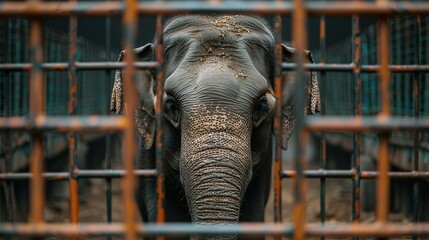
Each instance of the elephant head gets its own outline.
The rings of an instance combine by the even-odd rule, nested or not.
[[[190,218],[194,222],[206,224],[219,223],[234,223],[240,220],[249,220],[262,219],[244,211],[245,206],[264,206],[267,198],[271,175],[272,127],[276,100],[273,89],[273,59],[274,39],[272,33],[263,20],[248,16],[182,16],[170,20],[166,25],[163,32],[165,51],[165,91],[163,96],[155,96],[153,90],[153,76],[148,72],[141,74],[139,90],[141,94],[139,107],[136,111],[136,122],[139,134],[144,139],[141,149],[152,149],[155,130],[154,111],[153,106],[156,98],[163,102],[164,110],[165,143],[167,148],[166,178],[171,177],[177,179],[177,194],[186,200]],[[296,81],[295,72],[283,72],[282,130],[281,134],[283,149],[294,128],[294,96]],[[316,73],[307,73],[304,114],[312,114],[319,110],[319,95]],[[117,71],[115,84],[112,95],[112,110],[120,113],[124,108],[121,71]],[[155,45],[148,44],[133,51],[140,60],[152,59]],[[283,45],[284,61],[290,62],[296,49]],[[312,62],[311,52],[307,52],[308,62]],[[253,205],[249,202],[258,201],[248,199],[263,199]]]

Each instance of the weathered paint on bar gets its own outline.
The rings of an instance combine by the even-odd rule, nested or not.
[[[156,191],[157,197],[157,209],[156,222],[159,224],[163,224],[165,221],[165,187],[164,170],[163,166],[165,159],[164,132],[163,124],[164,110],[163,98],[164,94],[165,70],[163,66],[164,60],[163,24],[163,15],[158,15],[156,19],[156,37],[158,40],[155,56],[156,60],[159,64],[156,75],[157,85],[156,93],[157,99],[155,108],[156,122],[156,168],[160,174],[157,177],[157,187]],[[164,237],[157,237],[157,240],[162,240]]]
[[[226,13],[224,12],[257,14],[261,15],[288,14],[293,13],[297,7],[290,2],[280,1],[267,2],[263,1],[253,1],[249,2],[245,1],[192,1],[146,2],[140,2],[137,6],[137,10],[139,14],[149,15],[166,14],[187,14],[190,12],[198,13],[217,12]],[[9,1],[0,3],[0,15],[9,16],[31,15],[46,16],[59,16],[80,15],[84,16],[119,15],[126,10],[125,6],[120,2],[99,2],[79,1],[78,3],[64,2],[46,2],[38,3]],[[426,2],[389,2],[383,6],[372,2],[351,2],[347,1],[339,2],[332,2],[306,1],[303,7],[309,14],[316,15],[341,15],[364,14],[374,15],[379,14],[399,15],[414,14],[423,14],[429,12],[429,4]]]
[[[353,64],[355,67],[353,71],[354,91],[354,112],[357,117],[361,116],[362,111],[361,108],[361,74],[361,49],[360,26],[360,17],[354,14],[352,17],[352,40],[351,38]],[[352,197],[353,201],[352,208],[352,219],[354,223],[360,223],[360,215],[361,209],[360,205],[361,177],[361,133],[357,131],[353,133],[353,148],[352,165],[354,173],[352,181],[353,187]]]
[[[295,98],[295,116],[296,120],[295,131],[296,131],[295,138],[295,150],[296,154],[294,164],[295,164],[296,176],[294,179],[293,190],[294,195],[293,210],[294,240],[304,240],[306,232],[305,226],[306,220],[306,183],[303,174],[305,159],[306,139],[309,133],[302,131],[304,112],[304,69],[303,65],[304,61],[304,49],[307,49],[307,15],[304,6],[304,0],[294,0],[295,9],[292,15],[292,28],[294,47],[296,47],[298,54],[296,54],[294,60],[297,64],[296,74],[297,72],[297,82]]]
[[[304,126],[306,130],[311,131],[381,131],[404,130],[429,130],[429,117],[424,117],[417,118],[411,117],[399,117],[393,116],[389,117],[369,116],[356,117],[336,116],[323,117],[319,116],[309,116],[304,119]]]
[[[68,101],[69,106],[68,110],[69,116],[73,116],[77,115],[78,91],[78,86],[77,71],[76,67],[74,63],[77,59],[77,33],[78,21],[76,16],[71,16],[69,20],[69,52],[68,60],[70,68],[68,70],[68,77],[69,97]],[[70,205],[70,222],[75,224],[79,222],[79,205],[78,184],[78,180],[73,174],[76,168],[77,170],[78,152],[78,143],[79,143],[77,134],[71,133],[69,136],[69,192],[70,197],[69,201]],[[76,3],[76,0],[68,0],[71,2]]]
[[[30,77],[30,96],[29,111],[30,119],[37,119],[44,116],[44,80],[43,71],[40,66],[43,61],[42,30],[42,23],[40,19],[32,19],[30,29],[30,52],[32,63],[34,67],[31,72]],[[32,133],[33,140],[30,167],[32,175],[30,182],[30,214],[29,221],[34,224],[39,224],[44,222],[44,210],[45,198],[44,194],[45,188],[44,180],[42,174],[44,167],[44,154],[42,134],[40,133]]]
[[[274,36],[275,40],[274,57],[275,64],[274,73],[274,85],[276,101],[276,105],[273,128],[275,136],[275,147],[276,145],[274,160],[274,168],[273,172],[274,178],[274,220],[277,224],[282,221],[282,200],[281,196],[282,190],[281,174],[282,166],[282,149],[279,147],[281,143],[280,137],[281,121],[281,116],[282,110],[281,106],[282,98],[282,81],[280,65],[282,61],[282,38],[281,34],[282,24],[282,19],[280,15],[274,17]]]
[[[325,64],[327,59],[326,52],[326,19],[324,14],[320,18],[319,45],[320,43],[320,63]],[[320,179],[320,220],[322,224],[325,224],[326,218],[326,178],[322,177]],[[326,134],[322,132],[320,143],[320,166],[322,170],[326,169],[327,165],[326,157],[327,155],[327,147]],[[320,74],[321,104],[321,115],[326,115],[325,106],[325,96],[326,90],[325,92],[326,82],[326,72],[322,70]],[[323,236],[320,240],[324,240]],[[305,170],[304,173],[305,176]]]
[[[304,70],[323,71],[348,72],[354,72],[357,66],[353,63],[347,64],[327,64],[322,62],[317,64],[311,64],[307,63],[303,64]],[[76,61],[74,64],[77,70],[112,70],[125,68],[126,63],[122,62],[80,62]],[[429,72],[429,65],[389,65],[389,69],[391,72],[400,73]],[[15,71],[31,71],[32,67],[32,63],[0,63],[0,70]],[[41,67],[45,71],[67,71],[69,67],[69,63],[63,63],[60,62],[56,63],[42,63]],[[160,65],[155,62],[134,62],[133,65],[136,69],[156,69]],[[359,68],[361,72],[375,73],[379,71],[380,67],[379,65],[363,65]],[[293,63],[281,63],[281,70],[292,70],[297,68],[297,64]]]
[[[123,83],[125,95],[125,100],[127,104],[127,108],[125,112],[125,116],[128,122],[123,134],[123,141],[124,143],[122,147],[123,166],[126,173],[122,182],[124,215],[125,237],[128,240],[136,240],[136,216],[137,208],[134,196],[136,187],[135,178],[133,174],[136,149],[135,135],[136,131],[135,126],[135,112],[137,105],[137,93],[134,82],[135,69],[132,64],[135,60],[135,54],[125,54],[125,59],[126,67],[125,67]],[[125,11],[122,18],[123,28],[123,39],[126,51],[132,53],[135,46],[137,27],[137,0],[125,0]]]
[[[45,172],[41,175],[48,181],[67,181],[70,177],[77,178],[104,178],[108,179],[115,178],[123,178],[126,174],[125,170],[114,170],[110,169],[102,170],[81,170],[76,168],[71,172]],[[28,180],[33,175],[30,173],[0,173],[0,181],[23,180]],[[158,176],[158,171],[155,169],[143,169],[145,170],[139,169],[141,170],[134,170],[133,173],[136,177],[149,177]]]
[[[415,31],[414,60],[414,64],[420,64],[422,58],[420,49],[422,49],[420,40],[421,38],[421,16],[417,14],[416,19]],[[420,182],[416,180],[413,184],[413,191],[412,214],[413,222],[417,223],[419,219],[419,207],[420,199],[419,201],[420,193]],[[414,73],[413,87],[414,95],[413,93],[414,101],[414,117],[418,118],[420,115],[419,106],[420,108],[419,99],[419,92],[421,74],[417,72]],[[420,139],[420,133],[417,129],[413,134],[413,171],[415,172],[419,170],[419,165]],[[417,240],[417,236],[413,236],[413,240]]]
[[[359,174],[355,169],[347,170],[328,170],[320,169],[318,170],[304,170],[303,173],[306,178],[353,178],[357,175],[359,175],[361,179],[374,179],[378,177],[379,173],[375,171],[361,171]],[[414,171],[412,172],[388,172],[388,176],[393,179],[403,179],[418,180],[422,180],[429,179],[429,172],[422,171],[418,172]],[[284,178],[293,178],[296,176],[296,172],[293,170],[283,170],[281,177]]]
[[[293,226],[289,224],[263,223],[250,223],[231,225],[203,225],[180,223],[167,223],[165,224],[138,224],[136,231],[139,236],[161,235],[170,236],[177,236],[197,234],[240,234],[254,236],[262,236],[262,235],[291,237],[293,233]],[[350,237],[354,236],[365,237],[396,237],[412,235],[429,236],[429,223],[412,224],[396,223],[391,223],[385,224],[377,223],[375,224],[341,224],[333,225],[305,224],[306,236],[311,237],[323,236],[328,237]],[[100,224],[94,223],[68,224],[41,224],[35,225],[22,223],[14,224],[6,223],[0,225],[0,236],[66,236],[73,237],[104,236],[120,236],[124,234],[125,230],[125,226],[121,223],[104,223]]]
[[[23,131],[44,131],[67,132],[107,132],[120,131],[127,127],[127,119],[122,116],[80,116],[76,117],[56,116],[38,116],[32,119],[25,117],[0,117],[0,131],[4,130]]]
[[[74,67],[78,70],[107,70],[111,69],[112,70],[124,68],[126,67],[126,62],[82,62],[74,61]],[[0,63],[0,70],[15,71],[31,71],[32,67],[32,63]],[[42,63],[41,66],[43,70],[48,71],[67,71],[72,63],[71,64],[62,62],[56,63]],[[136,69],[153,69],[159,66],[156,62],[134,62],[133,65]]]

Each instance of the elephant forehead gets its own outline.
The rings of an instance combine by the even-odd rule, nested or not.
[[[195,45],[202,46],[206,54],[211,55],[213,48],[220,48],[230,46],[241,48],[239,45],[251,45],[251,48],[256,47],[262,47],[267,52],[271,52],[274,45],[274,38],[266,23],[259,19],[253,17],[237,15],[233,16],[217,16],[212,17],[196,15],[182,16],[176,18],[166,25],[163,37],[166,51],[174,47],[175,52],[186,52],[191,45]],[[199,52],[201,48],[196,47]],[[216,54],[222,54],[221,51]]]
[[[220,37],[224,37],[230,33],[235,33],[230,35],[240,36],[255,31],[260,33],[264,33],[268,35],[273,39],[271,32],[268,28],[268,25],[265,20],[250,16],[238,15],[225,15],[217,16],[195,15],[187,15],[185,16],[181,16],[175,17],[169,20],[166,25],[164,29],[164,36],[168,37],[169,36],[178,33],[190,30],[193,31],[203,30],[204,32],[210,29],[214,29],[218,31]]]

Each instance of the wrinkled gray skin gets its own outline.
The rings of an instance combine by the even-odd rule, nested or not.
[[[264,221],[264,209],[268,198],[270,187],[272,159],[272,128],[276,100],[273,91],[273,64],[274,38],[266,24],[257,18],[246,16],[183,16],[172,19],[164,28],[165,63],[166,80],[163,101],[165,112],[164,124],[165,130],[165,143],[167,147],[165,170],[166,221],[175,222],[190,221],[203,224],[228,224],[240,222]],[[136,113],[136,124],[139,131],[139,143],[138,166],[142,168],[154,168],[154,139],[155,131],[153,77],[149,72],[142,72],[140,76],[138,90],[140,94],[139,107]],[[283,86],[282,119],[281,127],[282,147],[286,148],[288,139],[294,126],[293,96],[295,92],[296,78],[293,72],[285,72],[282,76],[284,80]],[[140,181],[137,198],[144,221],[155,221],[156,213],[156,183],[154,179],[144,179]],[[307,73],[305,85],[305,114],[312,114],[319,110],[319,95],[315,73]],[[119,113],[124,109],[121,74],[118,70],[112,97],[112,109]],[[149,44],[133,50],[140,61],[153,60],[154,45]],[[283,45],[284,61],[291,62],[295,49]],[[234,239],[236,236],[195,236],[195,238],[221,238]],[[305,52],[308,62],[312,61],[310,52]],[[122,52],[119,61],[126,54]]]

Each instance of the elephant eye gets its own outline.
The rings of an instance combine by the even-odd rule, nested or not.
[[[262,117],[266,116],[268,108],[269,108],[268,103],[267,97],[268,96],[264,95],[260,97],[256,105],[255,106],[253,114],[253,119],[255,127],[259,126],[259,125],[262,121],[264,118]]]
[[[170,122],[176,127],[178,126],[180,118],[180,108],[178,103],[176,99],[170,96],[167,96],[164,102],[164,111],[165,115]]]

